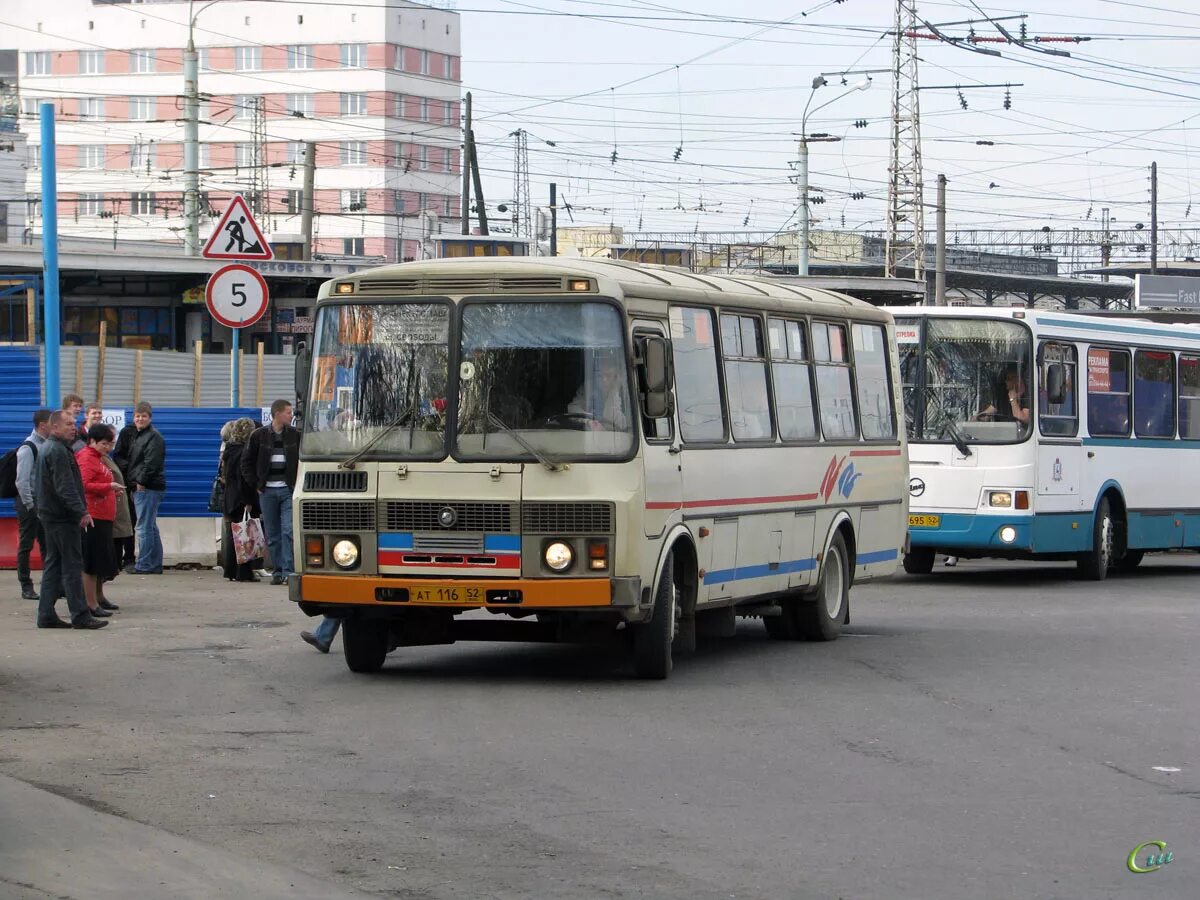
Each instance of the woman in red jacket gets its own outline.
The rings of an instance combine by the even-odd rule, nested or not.
[[[113,527],[118,499],[125,489],[116,483],[104,459],[112,450],[115,442],[115,433],[111,426],[97,423],[87,430],[87,445],[78,451],[76,455],[83,481],[86,504],[94,524],[84,532],[84,585],[87,604],[92,615],[99,617],[111,616],[110,608],[116,608],[104,598],[103,584],[117,573],[113,537]]]

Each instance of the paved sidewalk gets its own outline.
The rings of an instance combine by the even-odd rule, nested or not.
[[[139,898],[177,900],[219,898],[346,900],[373,896],[346,889],[288,868],[257,861],[158,829],[93,809],[8,776],[0,775],[0,897],[24,900],[97,900]],[[303,847],[296,852],[315,852],[315,847]]]

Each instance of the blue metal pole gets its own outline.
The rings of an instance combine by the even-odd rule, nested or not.
[[[45,403],[49,407],[57,407],[61,400],[60,385],[60,289],[58,257],[56,166],[54,107],[52,103],[41,103],[40,108],[42,195],[44,286]]]
[[[232,331],[231,378],[231,407],[236,408],[240,406],[240,329],[234,327]]]

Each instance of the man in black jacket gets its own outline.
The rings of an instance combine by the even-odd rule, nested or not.
[[[263,525],[275,570],[271,584],[285,584],[293,569],[292,495],[296,482],[300,440],[300,432],[290,425],[293,417],[292,403],[283,399],[274,401],[271,407],[271,424],[257,429],[251,436],[242,457],[241,467],[245,481],[255,486],[259,494]]]
[[[126,484],[129,484],[129,469],[133,440],[137,433],[137,427],[131,421],[120,430],[111,458],[117,465]],[[126,570],[136,565],[135,541],[134,535],[115,539],[118,556],[117,561],[120,570]],[[126,503],[129,511],[131,523],[136,524],[136,511],[133,491],[126,491],[124,499],[118,498],[118,503]]]
[[[134,423],[137,430],[132,442],[126,479],[128,490],[133,494],[137,520],[136,531],[138,553],[136,565],[124,571],[131,574],[161,574],[163,566],[163,549],[157,522],[157,513],[166,489],[165,468],[166,447],[163,437],[152,425],[152,406],[143,401],[135,408]]]
[[[44,528],[46,556],[41,584],[37,624],[38,628],[60,628],[99,629],[109,624],[89,613],[83,590],[83,561],[80,528],[92,528],[93,522],[87,510],[81,474],[70,445],[76,435],[75,423],[69,413],[60,410],[51,417],[51,436],[39,452],[35,473],[35,498],[38,518]],[[71,624],[59,619],[55,607],[57,598],[65,594],[71,615]]]

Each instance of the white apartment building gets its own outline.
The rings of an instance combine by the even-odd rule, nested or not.
[[[190,30],[199,53],[201,240],[205,240],[229,197],[235,192],[258,198],[259,224],[277,241],[299,236],[304,142],[316,142],[314,255],[361,256],[387,261],[420,257],[431,217],[458,217],[461,155],[460,112],[460,19],[456,13],[402,0],[358,0],[353,4],[163,0],[4,0],[4,19],[19,26],[5,41],[19,47],[20,126],[29,135],[26,189],[32,199],[41,196],[39,105],[50,101],[55,109],[60,235],[183,243],[183,54]],[[27,227],[41,231],[40,205],[30,203]]]

